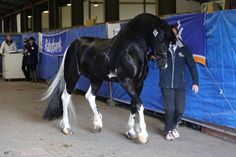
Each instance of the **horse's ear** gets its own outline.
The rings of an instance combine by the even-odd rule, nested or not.
[[[155,29],[153,31],[154,38],[155,37],[160,33]]]
[[[172,28],[169,33],[170,39],[170,41],[172,44],[176,44],[176,39],[177,41],[176,36],[172,30]]]

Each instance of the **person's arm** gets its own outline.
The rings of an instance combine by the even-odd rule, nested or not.
[[[3,41],[0,48],[0,53],[3,54],[4,52],[4,50],[5,42]]]
[[[14,41],[13,43],[13,51],[17,51],[17,47]]]
[[[198,74],[196,66],[196,62],[194,61],[193,56],[191,52],[187,46],[186,45],[185,53],[186,57],[185,60],[186,58],[186,63],[188,67],[191,74],[192,79],[193,81],[192,86],[192,90],[196,93],[198,92],[199,80]]]

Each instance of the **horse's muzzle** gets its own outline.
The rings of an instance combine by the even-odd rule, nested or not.
[[[167,61],[165,59],[161,59],[158,61],[158,65],[160,69],[166,69],[168,66]]]

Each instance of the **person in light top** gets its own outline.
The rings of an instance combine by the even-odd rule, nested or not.
[[[6,40],[2,42],[0,50],[0,53],[4,54],[5,52],[5,54],[17,51],[17,48],[15,43],[12,39],[10,35],[7,35]]]

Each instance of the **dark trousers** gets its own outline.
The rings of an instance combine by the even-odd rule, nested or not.
[[[29,80],[30,78],[30,66],[27,64],[22,64],[22,70],[25,76],[26,80]]]
[[[169,88],[161,88],[162,95],[164,99],[165,118],[165,123],[164,132],[166,133],[171,130],[176,128],[176,127],[178,123],[181,119],[183,115],[185,104],[185,92],[184,88],[179,88],[181,89],[175,88],[177,89]]]
[[[38,65],[34,64],[31,64],[30,67],[30,73],[32,78],[32,82],[37,82],[37,77],[36,66]]]

